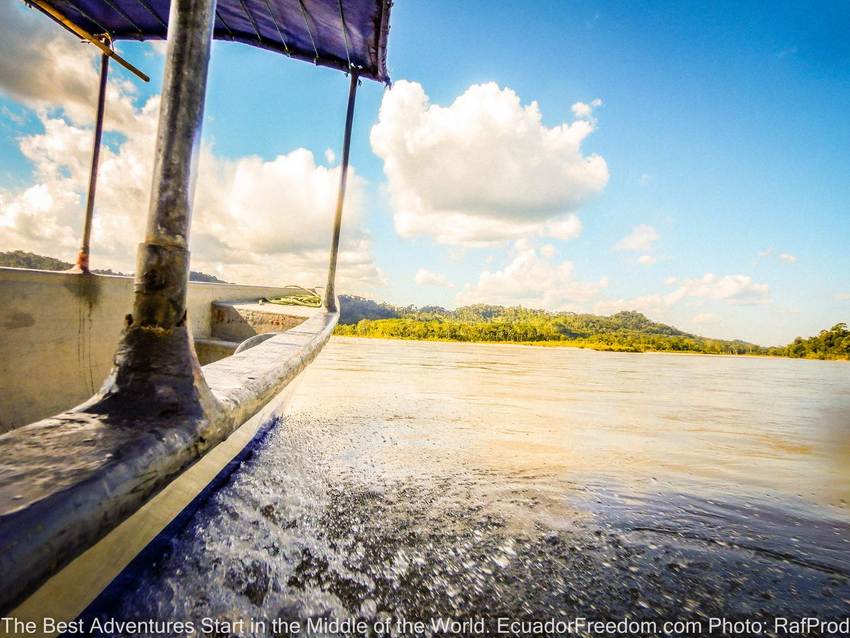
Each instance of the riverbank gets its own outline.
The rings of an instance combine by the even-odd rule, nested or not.
[[[687,350],[639,349],[624,347],[609,346],[589,341],[574,340],[546,341],[507,341],[485,340],[479,341],[454,339],[435,337],[413,337],[360,334],[347,330],[348,326],[338,326],[333,335],[351,338],[401,341],[493,345],[529,346],[545,348],[573,348],[603,352],[612,352],[640,354],[645,353],[719,357],[743,357],[808,360],[813,361],[839,361],[850,362],[850,357],[844,356],[813,356],[793,357],[788,355],[769,352],[748,352],[736,353]]]
[[[583,313],[560,312],[480,304],[449,310],[439,307],[397,307],[356,297],[341,296],[342,312],[337,334],[348,336],[455,342],[491,343],[515,343],[586,348],[603,351],[634,352],[679,352],[740,355],[747,354],[819,359],[850,359],[850,331],[845,323],[839,323],[809,338],[798,337],[785,346],[764,346],[737,339],[718,339],[685,332],[673,326],[653,321],[637,311],[622,311],[608,316]]]

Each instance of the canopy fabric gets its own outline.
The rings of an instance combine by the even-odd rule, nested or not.
[[[360,76],[385,83],[390,82],[386,67],[386,50],[391,0],[218,0],[213,38],[235,41],[285,54],[295,58],[346,71],[356,71]],[[166,39],[170,0],[48,0],[49,4],[71,21],[93,34],[107,34],[113,39]]]

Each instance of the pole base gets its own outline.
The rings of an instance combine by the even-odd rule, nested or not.
[[[138,420],[167,417],[187,417],[202,420],[212,420],[221,410],[205,381],[197,358],[189,329],[184,324],[167,331],[157,328],[130,325],[126,329],[116,352],[113,369],[96,398],[97,409],[123,420],[127,419]]]

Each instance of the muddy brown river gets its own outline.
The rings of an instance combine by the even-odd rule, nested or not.
[[[97,601],[86,617],[190,622],[196,635],[717,635],[832,635],[850,613],[850,366],[846,362],[597,352],[577,349],[334,338],[302,377],[291,410],[256,448],[255,452],[145,566]]]

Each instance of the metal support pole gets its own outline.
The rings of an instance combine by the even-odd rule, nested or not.
[[[29,5],[33,6],[50,18],[77,36],[92,43],[101,50],[103,54],[113,58],[120,64],[144,81],[149,82],[150,78],[144,73],[115,52],[99,37],[87,31],[70,20],[48,2],[44,0],[23,0]]]
[[[89,186],[87,196],[83,235],[80,250],[77,257],[76,264],[77,269],[84,273],[89,273],[90,242],[99,160],[102,137],[105,106],[105,98],[109,61],[109,56],[103,54],[101,58],[100,80],[95,125]]]
[[[114,369],[101,390],[98,408],[117,418],[121,416],[138,424],[149,418],[153,428],[166,414],[170,418],[194,420],[198,425],[209,422],[220,410],[203,377],[186,320],[186,300],[189,269],[188,241],[215,9],[216,0],[172,0],[168,30],[168,42],[154,164],[151,198],[145,240],[138,248],[133,313],[126,318],[126,328],[116,353]]]
[[[343,146],[340,181],[335,216],[327,282],[324,303],[326,309],[331,312],[337,311],[335,291],[335,278],[337,265],[341,228],[342,217],[346,188],[352,128],[357,87],[359,78],[357,72],[352,72],[351,77],[346,117]]]
[[[189,267],[188,240],[202,122],[216,0],[175,0],[171,3],[167,53],[153,175],[153,182],[145,241],[139,248],[136,275],[133,325],[169,331],[185,321],[186,296]]]

